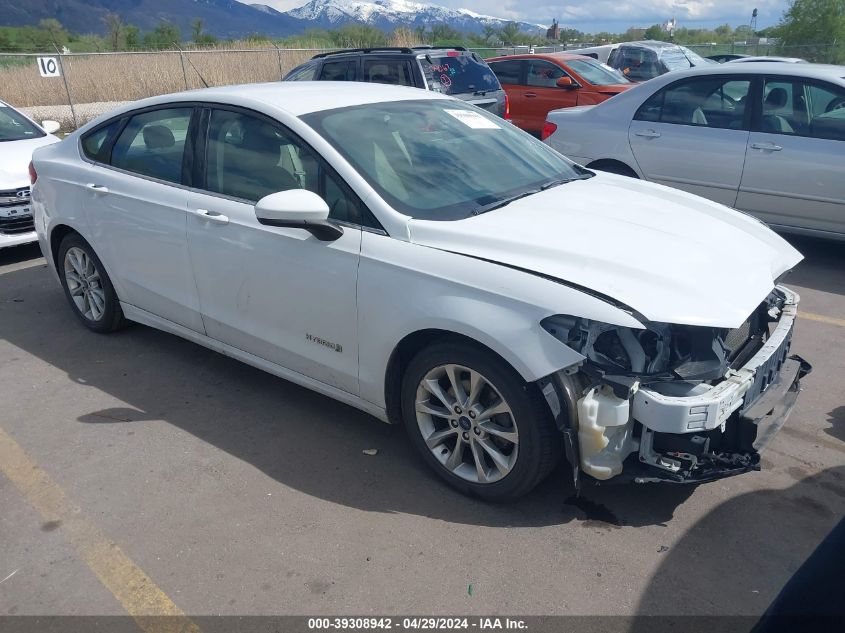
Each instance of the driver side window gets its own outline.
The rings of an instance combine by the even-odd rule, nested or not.
[[[351,191],[308,146],[280,126],[260,117],[237,111],[214,109],[211,114],[206,152],[206,188],[210,191],[254,203],[268,194],[291,189],[300,188],[314,192],[325,200],[330,210],[329,218],[361,225],[361,206],[357,198]]]

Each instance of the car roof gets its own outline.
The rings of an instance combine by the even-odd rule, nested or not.
[[[522,54],[498,56],[484,60],[487,62],[499,61],[511,59],[517,60],[528,59],[545,59],[551,61],[562,61],[564,62],[574,60],[588,60],[597,61],[590,56],[567,52],[555,52],[553,53]]]
[[[414,100],[452,99],[435,91],[427,91],[411,87],[359,82],[297,81],[234,85],[200,89],[151,97],[127,104],[98,119],[111,118],[117,114],[142,108],[176,102],[187,102],[196,101],[240,105],[246,107],[262,104],[271,106],[294,116],[299,116],[320,111],[366,104]]]
[[[618,44],[619,47],[626,46],[655,49],[677,48],[682,46],[676,43],[653,40],[643,40],[641,41],[622,42]]]
[[[363,55],[407,55],[416,57],[428,54],[455,51],[460,53],[473,54],[462,46],[449,47],[445,46],[436,47],[432,46],[415,46],[413,47],[376,47],[345,49],[340,49],[314,55],[310,60],[319,60],[337,57]]]
[[[738,63],[743,63],[758,62],[762,63],[768,61],[786,63],[809,63],[805,60],[800,58],[775,56],[747,56],[747,55],[730,61]]]
[[[845,66],[822,64],[803,63],[799,64],[787,64],[780,62],[758,62],[754,63],[728,63],[716,65],[699,66],[686,70],[667,73],[660,77],[670,79],[685,76],[693,76],[699,74],[767,74],[788,75],[798,77],[814,78],[837,82],[841,85],[845,82]]]

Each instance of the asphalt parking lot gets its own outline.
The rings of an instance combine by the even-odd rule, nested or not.
[[[168,613],[213,614],[759,614],[845,511],[845,245],[798,238],[794,242],[807,258],[786,282],[803,296],[793,349],[815,366],[793,415],[764,456],[763,471],[696,487],[652,486],[590,488],[576,506],[563,468],[526,498],[512,505],[492,505],[468,499],[441,484],[416,457],[401,428],[385,425],[357,411],[168,334],[137,325],[108,337],[90,333],[76,321],[34,245],[0,252],[0,615]]]

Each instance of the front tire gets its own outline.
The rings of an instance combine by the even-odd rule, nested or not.
[[[88,329],[100,333],[108,333],[120,329],[126,323],[115,291],[102,263],[92,248],[80,235],[73,233],[64,238],[59,246],[57,267],[62,285],[71,308],[79,319]]]
[[[552,471],[561,454],[561,439],[549,410],[536,386],[525,382],[517,372],[492,352],[461,342],[443,342],[422,350],[410,362],[403,378],[402,391],[403,420],[411,440],[423,458],[448,484],[466,494],[493,501],[514,499],[527,493]]]

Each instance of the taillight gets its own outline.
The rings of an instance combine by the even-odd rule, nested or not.
[[[510,108],[510,102],[508,96],[506,92],[504,99],[504,112],[503,117],[506,121],[511,119]]]
[[[36,181],[38,176],[36,171],[32,162],[30,162],[28,168],[31,185],[34,185]]]
[[[545,140],[551,136],[557,129],[557,125],[549,121],[545,121],[542,130],[541,136],[541,140]]]

